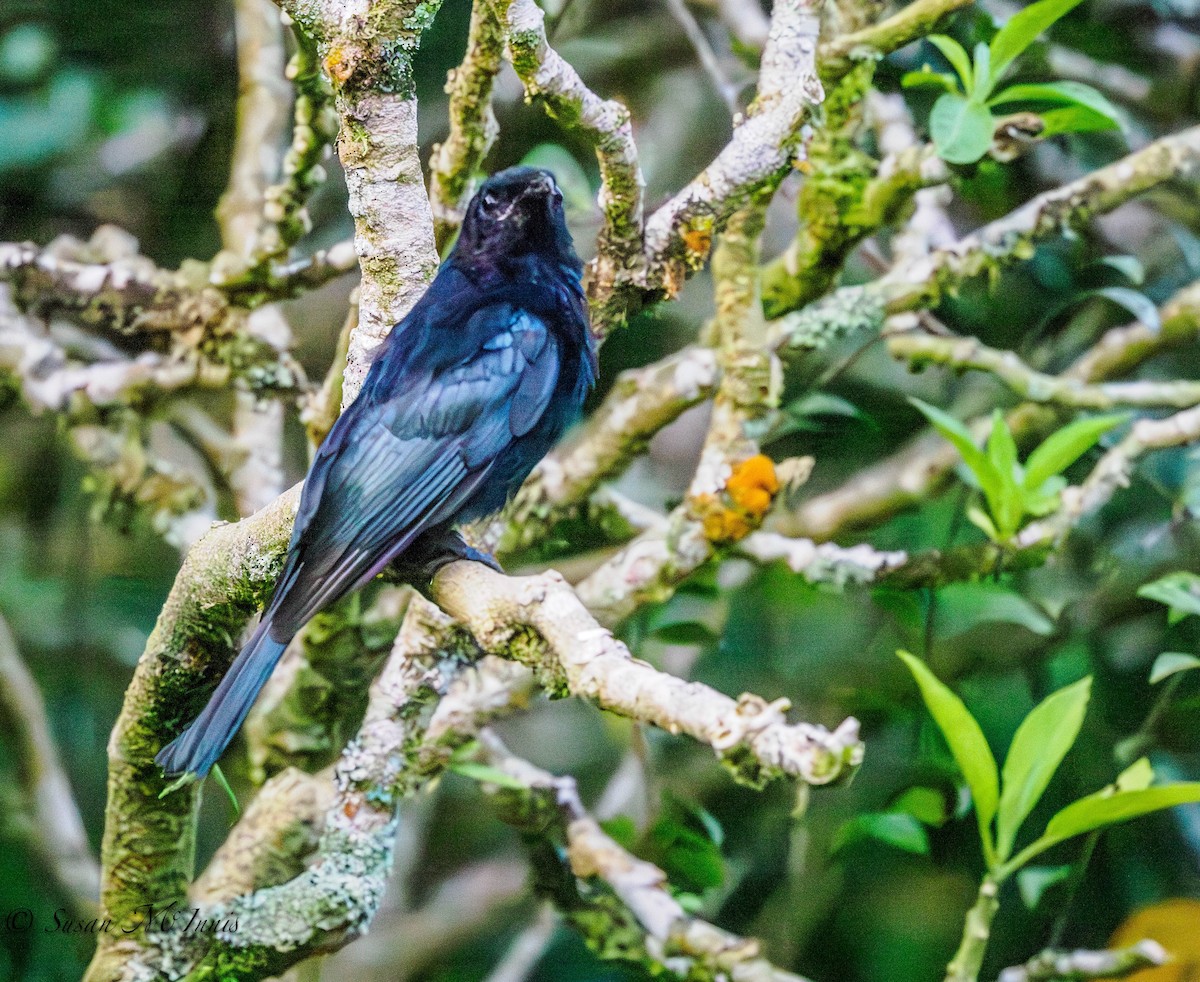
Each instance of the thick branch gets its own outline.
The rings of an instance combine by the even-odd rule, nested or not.
[[[878,329],[886,316],[935,306],[964,281],[1027,257],[1034,242],[1078,227],[1092,217],[1112,210],[1134,197],[1169,181],[1192,177],[1200,165],[1200,126],[1161,139],[1136,152],[1079,179],[1035,197],[1020,208],[951,246],[900,264],[879,279],[862,286],[845,287],[801,311],[783,317],[775,323],[776,331],[792,345],[807,347],[832,334],[860,328]]]
[[[822,727],[785,722],[786,699],[771,703],[747,693],[735,701],[703,685],[667,675],[632,657],[627,648],[596,622],[564,580],[553,572],[534,577],[510,578],[476,563],[454,562],[437,573],[432,590],[439,605],[469,628],[484,649],[532,666],[544,688],[591,700],[602,708],[651,723],[673,733],[682,732],[713,748],[739,779],[755,784],[786,774],[816,785],[846,777],[862,759],[856,720],[849,719],[831,734]]]
[[[769,37],[763,53],[757,96],[736,128],[731,141],[702,173],[646,220],[645,240],[648,286],[674,296],[690,273],[706,261],[713,236],[756,194],[772,192],[789,170],[803,143],[801,128],[812,106],[822,101],[823,91],[815,69],[821,0],[780,0],[775,4]]]
[[[639,271],[641,263],[644,182],[638,162],[629,110],[617,101],[601,99],[585,85],[574,68],[549,46],[545,31],[543,11],[531,0],[488,0],[507,25],[507,53],[530,98],[541,97],[549,114],[579,129],[595,148],[601,172],[600,208],[604,215],[604,226],[599,236],[597,257],[591,264],[588,288],[593,310],[593,329],[602,337],[612,327],[615,314],[609,307],[611,296],[619,278]]]
[[[450,71],[445,88],[450,97],[449,104],[450,131],[446,139],[431,151],[429,189],[437,247],[443,251],[461,224],[465,207],[474,189],[475,178],[499,132],[492,106],[492,90],[495,77],[501,66],[505,47],[505,29],[491,0],[474,0],[466,49],[461,65]]]

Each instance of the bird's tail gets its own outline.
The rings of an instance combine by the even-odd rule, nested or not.
[[[155,760],[168,775],[193,775],[199,779],[205,776],[232,740],[279,660],[288,642],[275,640],[270,633],[270,618],[265,618],[235,660],[200,714],[177,738],[158,753]]]

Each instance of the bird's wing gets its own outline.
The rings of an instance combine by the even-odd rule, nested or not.
[[[488,477],[493,464],[515,439],[529,432],[548,408],[558,377],[558,345],[541,320],[508,304],[496,304],[477,312],[462,330],[481,339],[469,354],[444,369],[425,374],[403,391],[394,391],[387,401],[351,407],[322,447],[306,484],[289,559],[272,604],[272,617],[280,634],[296,629],[322,608],[372,577],[425,530],[450,521]]]

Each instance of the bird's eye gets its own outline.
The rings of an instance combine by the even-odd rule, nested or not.
[[[489,192],[484,194],[481,201],[482,207],[485,212],[492,213],[498,209],[500,203],[498,198],[493,194]]]

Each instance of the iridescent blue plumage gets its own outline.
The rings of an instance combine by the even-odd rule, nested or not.
[[[197,719],[155,758],[168,774],[205,775],[232,739],[290,639],[318,611],[372,579],[384,566],[413,552],[429,552],[453,526],[498,510],[578,415],[596,374],[595,350],[589,332],[579,264],[563,219],[561,196],[550,174],[529,168],[512,168],[488,180],[469,205],[458,243],[423,296],[382,345],[357,399],[339,418],[316,455],[304,487],[286,563],[261,623]]]

